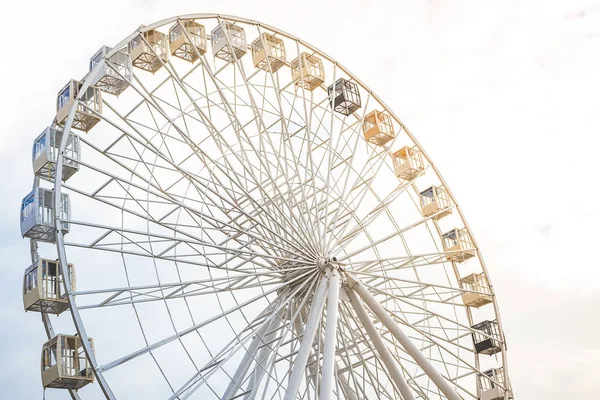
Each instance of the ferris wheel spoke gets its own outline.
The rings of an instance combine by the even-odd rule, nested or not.
[[[382,275],[356,270],[352,270],[354,274],[362,275],[371,279],[363,281],[366,285],[377,286],[372,284],[372,280],[383,281],[388,283],[391,281],[398,282],[407,286],[396,286],[395,288],[402,292],[406,289],[416,289],[420,291],[428,289],[428,288],[445,290],[448,292],[438,292],[430,294],[437,296],[442,293],[452,294],[453,298],[458,294],[462,294],[471,293],[483,295],[488,294],[485,292],[478,291],[434,283],[404,279],[389,275]],[[405,297],[412,297],[415,293],[411,293]]]
[[[216,321],[242,309],[242,308],[254,303],[259,300],[265,298],[271,294],[277,293],[278,290],[285,289],[288,285],[282,284],[274,288],[264,292],[229,309],[207,319],[175,334],[138,350],[123,357],[98,367],[98,370],[104,372],[123,364],[143,355],[182,337],[198,330]],[[261,314],[253,323],[249,324],[247,330],[252,328],[256,323],[265,317]],[[312,273],[308,272],[306,274],[295,278],[291,282],[299,281],[303,278],[307,278]],[[297,291],[307,284],[306,281],[295,290]]]
[[[94,228],[102,231],[103,233],[93,241],[86,244],[72,242],[64,243],[69,246],[92,248],[107,251],[117,251],[126,252],[122,249],[114,248],[120,244],[119,242],[108,242],[111,247],[101,245],[115,235],[119,238],[123,238],[127,244],[141,250],[140,252],[130,252],[130,254],[157,257],[151,250],[140,245],[144,240],[148,239],[150,244],[154,245],[164,251],[157,255],[162,256],[169,252],[172,252],[175,247],[183,245],[191,249],[200,256],[208,260],[207,253],[205,248],[213,249],[226,253],[235,257],[244,256],[253,256],[275,261],[280,260],[289,261],[300,264],[311,265],[311,262],[287,258],[274,255],[258,253],[251,250],[245,249],[246,245],[236,248],[216,245],[197,238],[187,233],[182,233],[187,237],[175,237],[163,235],[146,231],[141,231],[130,229],[120,228],[70,220],[68,223],[84,226],[88,228]],[[208,267],[215,267],[214,263],[204,265]]]
[[[354,183],[350,186],[352,191],[359,187],[358,192],[353,198],[352,202],[356,201],[356,204],[361,204],[364,198],[369,191],[373,191],[369,182],[376,177],[385,163],[388,159],[386,147],[384,149],[379,152],[375,149],[371,149],[372,156],[369,156],[362,169],[355,179]],[[339,236],[344,238],[344,234],[351,220],[352,219],[348,219],[340,231]],[[372,171],[372,177],[365,179],[365,174],[368,168],[368,170]],[[398,132],[388,148],[391,148],[399,135]],[[337,243],[334,242],[331,247],[333,248]],[[375,161],[375,166],[370,164]],[[400,129],[402,129],[401,125]]]
[[[180,399],[186,399],[191,396],[194,392],[204,385],[209,385],[208,380],[217,372],[223,369],[225,364],[239,351],[243,349],[246,350],[246,355],[249,355],[249,349],[246,348],[246,343],[252,339],[252,333],[248,333],[243,337],[236,337],[228,343],[191,378],[183,385],[173,393],[169,400]],[[263,327],[268,327],[275,318],[273,314],[260,323],[259,333]],[[252,343],[247,347],[252,348]],[[236,379],[235,376],[231,379]]]
[[[254,272],[241,275],[182,282],[140,286],[74,292],[73,294],[78,300],[90,296],[97,297],[101,295],[107,296],[101,301],[96,303],[78,305],[79,310],[119,305],[126,305],[152,301],[173,299],[230,292],[240,291],[282,284],[282,275],[272,272]],[[291,271],[304,271],[313,267],[292,268]],[[287,274],[291,270],[286,270]]]
[[[349,230],[347,234],[342,237],[340,237],[343,232],[341,233],[332,234],[333,238],[338,237],[336,247],[343,247],[347,245],[364,230],[365,230],[375,221],[377,221],[379,216],[384,213],[389,213],[389,209],[392,204],[396,200],[410,188],[416,178],[425,172],[422,173],[410,181],[403,184],[399,184],[396,188],[383,199],[379,198],[378,194],[373,192],[373,196],[380,202],[370,210],[364,214],[362,218],[354,217],[355,223],[351,225],[345,224],[342,230]],[[439,213],[436,213],[430,217],[433,218]],[[348,219],[348,223],[352,222],[352,219]]]
[[[304,131],[307,142],[306,149],[306,164],[310,167],[305,169],[305,174],[313,176],[315,175],[314,163],[312,151],[312,138],[315,133],[312,129],[312,119],[313,115],[312,110],[312,98],[315,94],[311,91],[310,93],[311,99],[307,99],[307,91],[303,83],[300,87],[300,91],[302,94],[302,101],[305,117],[304,115],[305,124]],[[316,227],[318,237],[320,237],[321,226],[317,222],[316,218],[314,219],[310,218],[312,225]],[[304,69],[301,65],[300,69],[300,82],[304,82]],[[304,193],[305,208],[309,209],[309,205],[306,199],[306,193]],[[297,54],[300,55],[300,46],[298,41],[296,41]],[[317,195],[314,184],[313,187],[315,199]],[[315,244],[320,247],[319,241]],[[309,212],[309,219],[311,215]],[[321,249],[322,252],[325,249]]]
[[[271,321],[278,318],[278,314],[289,302],[292,297],[305,286],[310,284],[314,280],[308,279],[303,282],[292,294],[288,294],[287,299],[278,305],[274,301],[271,305],[275,304],[275,309],[270,311],[270,316],[260,319],[258,318],[248,326],[245,330],[239,333],[249,332],[246,336],[242,338],[238,336],[227,344],[210,362],[191,378],[179,389],[174,394],[171,399],[179,398],[181,394],[183,399],[187,398],[202,386],[212,374],[218,370],[231,357],[238,351],[242,349],[246,350],[246,354],[248,354],[248,350],[244,344],[251,339],[253,332],[249,330],[255,327],[256,322],[259,321],[261,326],[270,325]],[[210,368],[210,372],[206,374],[200,373]],[[269,372],[263,371],[269,375]],[[262,365],[258,367],[264,368]]]
[[[349,186],[351,173],[356,171],[352,166],[356,159],[356,155],[358,147],[361,142],[361,136],[358,130],[360,126],[362,126],[365,116],[367,107],[371,96],[369,94],[367,98],[364,111],[360,119],[360,123],[354,124],[348,127],[350,134],[346,134],[349,138],[343,142],[341,141],[343,130],[339,135],[335,150],[336,154],[341,154],[341,151],[345,148],[350,149],[349,141],[352,136],[354,139],[354,144],[349,153],[349,160],[345,161],[341,156],[341,165],[345,166],[335,184],[337,186],[340,179],[344,176],[344,181],[341,192],[340,197],[345,198],[353,191],[355,190],[356,180],[352,186]],[[341,208],[338,208],[334,214],[330,224],[331,227],[336,227],[340,216]],[[343,143],[342,149],[338,150],[337,148],[340,143]],[[330,234],[327,240],[331,241]],[[327,174],[331,173],[331,167]],[[328,249],[331,250],[331,244]]]
[[[333,153],[332,148],[334,128],[334,118],[335,112],[330,112],[330,125],[329,129],[330,135],[327,145],[328,146],[327,153],[327,173],[325,181],[325,201],[330,198],[331,184],[331,175],[333,159]],[[320,239],[322,248],[325,248],[327,244],[326,241],[326,237],[328,224],[329,208],[325,207],[322,214],[319,212],[319,219],[323,220],[324,229]],[[338,145],[341,138],[341,131],[344,126],[344,120],[341,120],[340,127],[340,132],[337,137]],[[333,73],[333,81],[335,85],[336,80],[337,64],[334,64]],[[333,106],[328,92],[328,105]]]
[[[207,254],[206,252],[202,253],[196,248],[188,246],[194,252],[189,254],[176,254],[169,256],[153,255],[146,252],[135,252],[117,248],[109,248],[103,247],[99,248],[88,245],[80,244],[72,242],[66,242],[65,246],[94,249],[109,252],[118,253],[121,255],[128,255],[172,262],[185,264],[202,267],[221,269],[226,270],[225,266],[229,259],[217,264],[215,263],[204,263],[192,260],[198,258],[200,254]],[[242,259],[240,263],[231,268],[226,269],[242,273],[252,273],[256,271],[256,266],[260,266],[268,270],[273,270],[273,265],[263,263],[257,260],[257,256],[251,256],[246,258],[241,256],[236,257]],[[248,269],[240,268],[251,261],[254,266]],[[176,248],[171,248],[174,252],[176,252]],[[115,243],[116,246],[121,243]]]
[[[223,92],[223,88],[216,79],[211,69],[207,64],[203,55],[200,59],[204,65],[204,69],[212,80],[216,88],[221,99],[227,110],[227,115],[231,122],[236,122],[239,126],[241,124]],[[241,126],[237,130],[237,134],[242,133],[251,149],[258,155],[258,152],[250,140],[249,136],[244,128]],[[280,193],[279,186],[271,177],[270,179],[273,189]],[[266,170],[269,170],[264,164],[264,160],[259,156],[258,159],[259,165]],[[290,206],[286,204],[290,216],[293,218],[293,211]],[[238,141],[238,142],[242,148],[242,153],[245,154],[243,148],[243,141]],[[258,181],[252,172],[248,171],[255,181]],[[284,183],[289,187],[289,182],[284,179]],[[267,135],[259,135],[259,139],[263,140],[262,136],[269,136]],[[308,229],[308,225],[304,222],[303,226]],[[307,239],[312,240],[310,236]]]
[[[175,127],[178,132],[183,135],[182,130],[176,126],[174,122],[170,119],[171,124]],[[206,118],[196,106],[196,110],[205,120]],[[246,167],[246,163],[241,162],[240,164],[244,167],[247,172],[250,170]],[[203,153],[201,154],[206,157],[206,156],[198,147],[197,152]],[[148,95],[148,91],[146,89],[142,87],[142,89],[146,92],[146,96]],[[255,182],[258,182],[251,172],[250,174],[254,179]],[[239,159],[239,156],[237,156],[234,151],[233,155],[237,158]],[[177,77],[173,74],[173,78],[178,81]],[[162,117],[169,118],[168,116],[164,115],[164,112]],[[213,127],[215,132],[217,132],[216,128]],[[228,167],[228,170],[232,170],[232,168]],[[183,88],[182,84],[179,85]],[[192,101],[194,105],[196,103]],[[157,107],[155,104],[153,106]],[[185,90],[183,91],[187,93]],[[293,228],[293,224],[291,224],[292,226]]]
[[[413,229],[431,220],[432,219],[431,215],[411,224],[398,229],[382,238],[378,239],[374,242],[371,242],[365,246],[354,251],[350,253],[345,254],[339,258],[339,261],[342,262],[350,258],[366,251],[374,248],[378,245],[392,239],[396,238],[400,235]]]
[[[271,78],[279,109],[280,116],[282,120],[285,120],[281,99],[286,97],[281,96],[281,91],[277,82],[274,78],[272,73],[270,73]],[[247,78],[243,67],[238,60],[236,63],[236,65],[244,77],[244,81],[248,90],[250,96],[253,101],[254,105],[256,104],[254,100],[252,95],[251,86]],[[293,148],[288,141],[288,146],[285,146],[286,140],[283,141],[284,145],[283,148],[285,157],[287,154],[288,149],[293,159],[296,164],[298,159],[294,153]],[[308,204],[306,200],[306,194],[304,190],[304,185],[300,185],[304,201],[304,203],[308,208]],[[274,150],[276,150],[270,139],[269,135],[266,135],[267,139],[266,139]],[[286,125],[285,134],[289,136],[289,130]],[[286,175],[290,176],[287,170],[287,164],[286,166]],[[295,170],[295,176],[299,176],[298,172]],[[291,191],[291,189],[288,184],[288,190]],[[295,107],[291,107],[292,112]],[[290,121],[291,117],[286,120]],[[263,99],[267,97],[263,95]],[[262,124],[264,129],[264,121]],[[296,207],[298,204],[296,201]],[[320,227],[317,225],[318,229]],[[265,88],[266,91],[266,85]],[[313,224],[314,227],[314,221]]]
[[[460,323],[459,321],[453,320],[437,312],[435,312],[399,296],[394,295],[381,290],[380,288],[364,285],[382,297],[382,295],[388,299],[393,299],[413,308],[417,309],[426,314],[428,318],[433,318],[442,320],[453,325],[455,330],[471,333],[477,332],[474,329],[467,325]],[[417,325],[403,321],[403,324],[416,330],[418,329]],[[453,345],[457,345],[456,340],[451,340],[448,338],[439,338],[450,343]],[[474,349],[466,347],[462,347],[465,351],[473,352]],[[392,313],[398,318],[397,313]],[[416,300],[423,300],[421,297]]]
[[[447,256],[456,253],[456,251],[443,251],[439,252],[401,256],[389,257],[382,257],[378,259],[364,260],[345,260],[339,264],[346,266],[351,267],[353,272],[362,272],[367,273],[373,270],[382,273],[405,269],[414,269],[418,267],[434,266],[448,263]]]
[[[125,181],[113,175],[109,175],[109,180],[92,193],[85,193],[73,187],[65,185],[65,187],[73,191],[87,196],[137,216],[144,219],[148,214],[146,209],[128,190],[124,185],[132,185],[143,191],[143,186],[133,184]],[[112,200],[134,201],[147,214],[144,215],[118,205],[108,200],[106,196],[101,196],[100,193],[111,181],[117,183],[127,195],[126,197],[116,197],[112,196]],[[229,223],[221,221],[204,213],[198,215],[204,220],[209,220],[214,227],[222,231],[225,227],[231,230],[237,234],[243,234],[266,243],[271,247],[278,248],[283,251],[290,252],[289,248],[283,248],[273,242],[266,241],[265,236],[260,236],[253,234],[243,227],[238,227]],[[190,214],[192,218],[200,212],[189,207],[184,207],[182,202],[171,198],[167,195],[160,192],[150,192],[158,199],[163,199],[160,201],[154,201],[155,204],[164,204],[171,205],[174,207],[159,219],[152,218],[152,222],[162,223],[164,218],[179,209],[183,209]],[[278,237],[284,241],[293,248],[302,252],[302,250],[289,241],[278,235]],[[184,232],[170,225],[170,229],[189,237],[189,233]],[[207,232],[207,228],[203,228],[203,231]],[[216,224],[222,224],[219,228]],[[293,251],[291,253],[299,255]],[[95,168],[90,166],[91,170]],[[97,172],[103,172],[98,169]]]

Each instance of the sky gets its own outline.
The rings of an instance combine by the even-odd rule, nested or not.
[[[374,0],[318,1],[217,0],[213,1],[33,1],[1,3],[0,11],[6,39],[0,70],[3,92],[0,98],[0,115],[4,126],[0,131],[0,167],[4,174],[0,204],[0,269],[0,399],[41,399],[39,353],[46,336],[37,314],[22,311],[21,277],[29,262],[28,242],[20,238],[18,219],[19,203],[31,186],[31,142],[53,118],[56,93],[69,78],[82,76],[90,56],[103,44],[115,44],[139,26],[182,13],[218,12],[258,20],[300,37],[336,59],[378,94],[412,131],[440,169],[464,211],[485,258],[497,294],[507,340],[512,385],[517,399],[595,399],[600,389],[599,343],[600,265],[595,256],[600,218],[600,188],[592,171],[597,171],[600,124],[600,1],[517,1],[489,2],[473,0],[440,1]],[[55,392],[47,398],[67,398]]]

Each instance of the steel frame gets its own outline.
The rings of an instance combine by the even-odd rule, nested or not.
[[[272,71],[266,54],[266,68],[251,72],[240,57],[218,68],[194,48],[198,61],[186,70],[170,59],[162,60],[163,79],[150,84],[143,72],[133,74],[130,90],[137,96],[137,103],[125,109],[105,97],[103,115],[88,110],[119,135],[110,143],[100,144],[91,133],[80,141],[103,165],[81,158],[79,175],[88,171],[105,178],[87,189],[78,183],[54,181],[56,211],[63,190],[121,214],[122,226],[98,224],[86,219],[62,221],[56,212],[55,228],[68,221],[72,228],[95,232],[90,242],[72,233],[66,243],[61,229],[56,229],[56,247],[61,266],[67,265],[67,248],[118,254],[128,277],[127,259],[143,260],[158,278],[157,284],[124,286],[72,291],[68,274],[63,273],[70,313],[99,385],[107,399],[116,399],[104,373],[144,354],[150,354],[172,392],[171,398],[187,398],[205,386],[217,397],[221,396],[211,384],[211,376],[224,375],[231,380],[224,395],[229,398],[319,398],[449,398],[477,398],[478,394],[469,377],[481,374],[480,357],[468,343],[473,321],[472,310],[456,300],[464,293],[457,264],[446,261],[449,253],[441,250],[439,221],[432,216],[402,222],[394,216],[393,207],[407,197],[419,210],[417,186],[423,176],[432,176],[446,189],[459,221],[470,232],[477,267],[491,280],[473,235],[456,200],[437,169],[410,131],[374,93],[335,60],[294,36],[255,21],[217,14],[195,14],[171,18],[140,28],[117,44],[85,79],[79,93],[85,93],[104,68],[113,68],[107,60],[140,33],[186,20],[210,20],[222,25],[225,21],[256,29],[259,39],[265,31],[294,44],[298,55],[305,50],[322,58],[335,80],[342,77],[356,83],[367,95],[362,109],[348,116],[335,115],[329,106],[327,92],[294,87],[291,77]],[[195,298],[216,298],[222,312],[179,331],[169,310],[173,334],[101,366],[89,345],[81,313],[109,307],[132,307],[144,339],[146,334],[137,306],[162,303],[168,311],[175,301],[183,300],[190,317],[193,313],[189,301]],[[195,370],[183,386],[174,388],[154,352],[176,341],[185,349],[182,337],[194,333],[205,343],[200,330],[224,319],[234,332],[234,316],[241,314],[246,326],[228,344],[211,355],[201,368],[186,349]],[[381,193],[380,175],[395,173],[388,154],[400,138],[419,148],[427,167],[409,182],[399,182]],[[384,109],[394,121],[395,138],[382,148],[366,144],[359,129],[367,112],[374,108]],[[509,391],[508,366],[498,304],[493,301],[493,317],[497,319],[505,384],[493,382]],[[411,236],[422,229],[430,236],[433,252],[412,254]],[[182,281],[179,270],[187,265],[207,270],[208,278]],[[167,263],[177,270],[179,281],[162,282],[157,263]],[[56,164],[56,176],[62,176],[68,134],[63,136]],[[80,102],[76,99],[63,128],[70,132]],[[222,295],[234,296],[236,305],[225,309],[221,302]],[[49,338],[54,335],[50,316],[41,314]],[[363,300],[380,320],[380,325],[373,324],[362,303]],[[401,251],[391,255],[388,243],[399,238]],[[144,224],[144,228],[125,227],[126,216]],[[225,368],[238,354],[244,354],[237,368]],[[269,304],[257,314],[249,311],[262,300]],[[174,95],[169,101],[160,92],[171,84]],[[245,301],[237,301],[237,293],[258,293]],[[200,141],[191,123],[207,130]],[[187,146],[187,154],[175,155],[176,146]],[[38,257],[37,244],[32,240],[32,262]],[[376,232],[385,224],[391,227],[383,237]],[[191,83],[193,78],[201,78],[201,87]],[[135,116],[146,109],[144,122]],[[83,304],[87,297],[102,299]],[[126,154],[119,148],[129,146]]]

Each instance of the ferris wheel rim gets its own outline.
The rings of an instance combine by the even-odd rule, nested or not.
[[[113,48],[113,52],[139,33],[180,20],[191,19],[208,19],[213,18],[237,21],[262,27],[281,34],[303,45],[333,63],[345,73],[367,90],[370,95],[391,115],[420,150],[436,175],[448,191],[458,213],[465,226],[471,233],[472,240],[483,270],[490,283],[492,294],[495,298],[491,281],[477,242],[469,227],[462,211],[441,174],[418,141],[395,114],[382,100],[354,75],[326,54],[307,43],[278,29],[256,21],[242,18],[217,14],[189,14],[162,20],[137,30]],[[102,375],[103,371],[99,369],[92,351],[87,344],[87,332],[79,314],[76,302],[72,294],[69,290],[68,299],[73,319],[78,333],[83,339],[84,348],[89,352],[88,356],[92,362],[92,367],[102,389],[108,398],[115,398],[108,383]],[[56,245],[61,265],[67,265],[67,255],[62,232],[60,228],[62,222],[58,212],[55,221],[55,229],[57,237]],[[54,182],[55,200],[55,209],[59,209],[59,203],[63,182],[57,178]],[[60,153],[57,162],[57,177],[63,167],[64,159],[62,153],[66,144],[66,139],[68,135],[64,135],[62,140]],[[64,127],[65,131],[70,131],[77,103],[71,107],[68,120]],[[497,301],[493,301],[495,312],[498,321],[502,342],[505,344]],[[82,93],[86,90],[93,78],[93,72],[84,79]],[[507,365],[504,348],[502,352],[503,366],[507,371]],[[48,327],[49,322],[44,317],[44,324]],[[79,94],[78,100],[82,96]]]

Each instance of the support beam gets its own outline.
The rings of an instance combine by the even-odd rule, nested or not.
[[[408,336],[402,331],[397,323],[392,318],[389,314],[358,279],[348,274],[348,277],[354,284],[350,292],[358,294],[394,337],[398,340],[405,350],[415,361],[446,397],[450,400],[463,400],[450,385],[412,342]]]
[[[329,276],[322,277],[319,286],[315,293],[302,340],[287,387],[284,400],[295,400],[299,389],[302,378],[304,374],[314,339],[322,314]]]
[[[384,341],[377,331],[375,326],[372,321],[358,296],[355,291],[350,289],[346,291],[350,299],[352,305],[359,319],[366,331],[374,346],[391,376],[392,380],[400,392],[403,400],[414,400],[415,398],[406,381],[397,363],[386,346]]]
[[[251,365],[255,359],[259,345],[264,341],[263,338],[266,332],[271,329],[278,320],[278,316],[274,316],[272,321],[260,328],[252,340],[251,343],[237,369],[222,398],[225,399],[229,399],[234,396],[237,391],[242,387],[242,383]],[[261,367],[261,365],[257,365],[257,369]]]
[[[324,346],[323,357],[322,382],[320,393],[320,400],[326,400],[333,399],[333,391],[335,378],[334,373],[335,360],[336,340],[338,312],[340,277],[338,271],[333,268],[329,283],[329,288],[327,300],[327,315]]]
[[[340,383],[343,394],[344,393],[347,400],[358,400],[358,398],[355,393],[353,389],[351,388],[349,384],[338,371],[339,371],[338,367],[336,365],[336,375],[338,378],[338,382]],[[338,394],[338,398],[342,398],[340,394]]]

